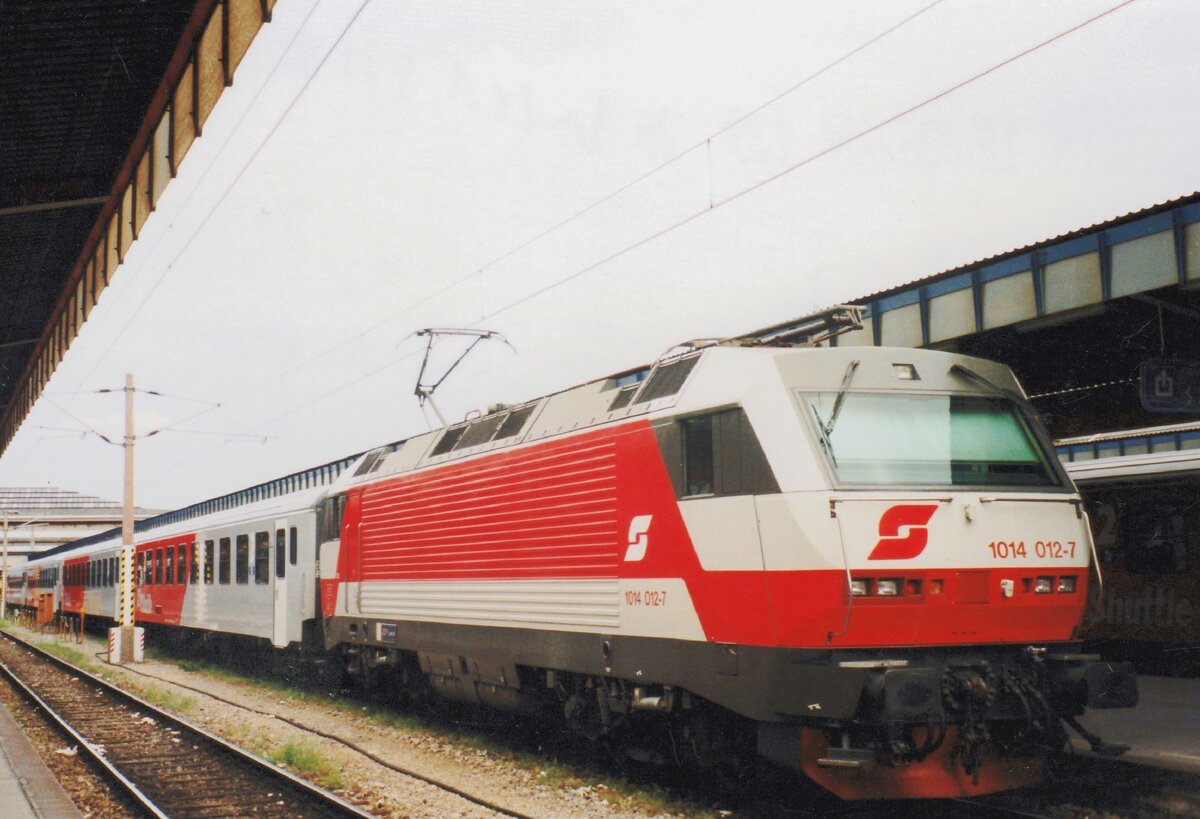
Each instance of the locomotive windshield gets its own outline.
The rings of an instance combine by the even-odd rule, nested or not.
[[[832,392],[802,395],[840,484],[860,485],[985,486],[1002,487],[1062,487],[1060,475],[1020,409],[1009,399],[978,396],[923,394],[843,393],[835,425],[829,426],[839,394]]]

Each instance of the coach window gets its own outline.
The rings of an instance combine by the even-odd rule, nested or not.
[[[215,565],[214,552],[214,541],[206,539],[204,551],[204,583],[207,585],[212,585],[214,580],[214,569]]]
[[[245,534],[236,535],[236,583],[243,586],[249,582],[249,536]]]
[[[144,561],[145,553],[141,552],[137,553],[135,580],[137,585],[144,585]]]
[[[231,543],[230,538],[224,537],[219,540],[220,553],[219,562],[219,583],[222,585],[229,585],[231,577]]]
[[[270,579],[270,533],[266,531],[260,531],[255,533],[255,549],[254,578],[255,584],[259,585],[268,583]]]
[[[176,550],[174,546],[168,546],[165,550],[164,581],[166,585],[174,585],[175,556]]]
[[[281,528],[276,530],[275,557],[275,576],[281,578],[285,576],[285,572],[287,560],[287,555],[286,532]]]
[[[292,566],[297,565],[298,559],[298,539],[296,527],[290,527],[289,532],[289,561]]]
[[[190,545],[189,583],[192,585],[197,585],[199,581],[199,542],[192,542]]]
[[[184,543],[178,546],[177,557],[177,568],[176,583],[184,586],[187,582],[187,558],[188,544]]]
[[[154,585],[162,585],[164,581],[163,576],[164,557],[162,547],[155,549],[154,566]]]

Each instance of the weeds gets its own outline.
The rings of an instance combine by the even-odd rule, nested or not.
[[[340,768],[320,751],[305,741],[292,738],[287,740],[283,745],[269,752],[265,757],[272,763],[312,777],[324,787],[331,790],[339,790],[345,788],[345,778]]]
[[[195,707],[197,701],[192,697],[171,691],[152,685],[143,687],[141,695],[143,699],[155,705],[180,714],[187,713]]]

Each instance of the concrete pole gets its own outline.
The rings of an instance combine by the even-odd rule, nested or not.
[[[7,620],[7,603],[8,557],[8,542],[9,520],[7,509],[3,514],[3,565],[2,574],[0,574],[0,617]]]
[[[124,486],[122,528],[122,541],[124,546],[131,547],[134,541],[134,383],[132,374],[127,374],[125,389],[125,423],[124,452]]]
[[[133,661],[134,623],[133,591],[134,537],[134,380],[132,374],[127,374],[125,386],[124,489],[122,524],[122,551],[120,563],[120,623],[121,633],[119,662],[129,662]]]

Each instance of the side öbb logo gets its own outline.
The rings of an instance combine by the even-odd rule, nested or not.
[[[878,530],[880,538],[868,556],[868,560],[896,560],[909,559],[917,556],[925,549],[928,542],[928,523],[936,509],[936,505],[897,505],[886,510],[879,519]]]
[[[648,533],[654,515],[640,515],[632,518],[628,529],[628,545],[624,558],[625,562],[634,562],[642,560],[646,554],[648,546]]]

